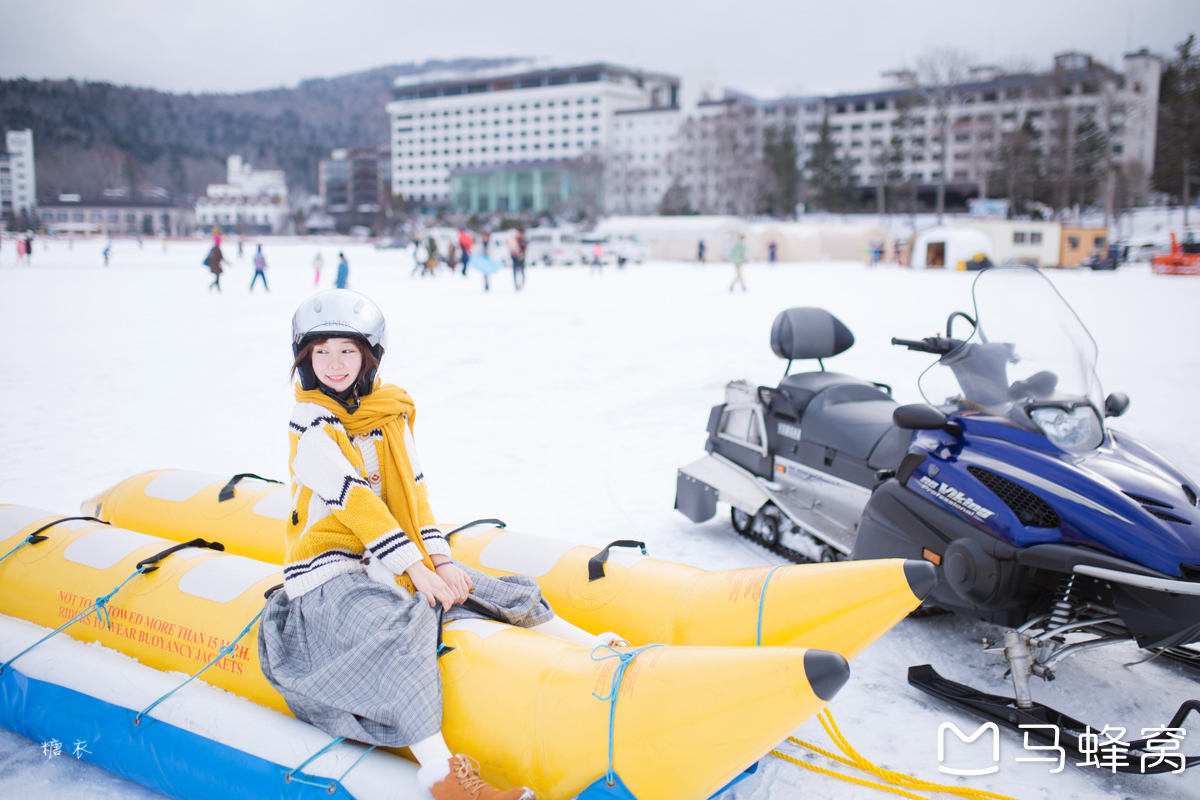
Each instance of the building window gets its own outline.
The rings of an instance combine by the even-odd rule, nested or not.
[[[1026,244],[1026,232],[1014,231],[1013,236],[1013,244]]]
[[[1036,231],[1030,233],[1029,239],[1031,244],[1037,245],[1042,243],[1042,233]]]

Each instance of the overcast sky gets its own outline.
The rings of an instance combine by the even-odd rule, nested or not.
[[[862,90],[880,86],[880,72],[909,64],[927,48],[949,45],[967,52],[979,63],[1046,67],[1054,53],[1075,48],[1118,67],[1122,53],[1145,46],[1166,57],[1191,32],[1200,33],[1200,3],[1195,0],[960,0],[951,3],[940,0],[602,0],[586,3],[563,0],[429,0],[419,3],[402,0],[207,0],[203,2],[42,0],[18,3],[4,3],[0,77],[75,78],[151,87],[178,92],[235,92],[294,84],[305,78],[335,76],[388,64],[467,56],[529,55],[569,64],[601,60],[677,74],[692,69],[714,70],[726,85],[761,96]]]

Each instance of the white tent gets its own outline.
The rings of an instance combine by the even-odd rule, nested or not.
[[[696,261],[699,241],[704,241],[707,261],[725,260],[734,241],[740,236],[748,234],[748,227],[744,220],[731,216],[614,216],[601,221],[595,228],[594,235],[634,241],[648,246],[648,259]]]
[[[841,261],[869,261],[871,249],[881,247],[886,259],[892,248],[889,232],[877,225],[853,223],[773,222],[751,224],[750,259],[765,262],[769,257],[769,243],[774,242],[777,246],[777,259],[782,262],[830,260]]]
[[[48,226],[48,232],[52,234],[77,234],[90,236],[100,232],[101,228],[97,224],[86,222],[59,222]]]
[[[995,253],[992,241],[986,234],[974,229],[941,226],[929,229],[920,233],[915,239],[910,262],[912,269],[957,269],[960,262],[969,261],[979,254],[983,254],[990,260],[995,261]]]

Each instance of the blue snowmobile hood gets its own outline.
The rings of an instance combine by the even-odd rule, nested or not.
[[[1088,546],[1172,577],[1200,578],[1200,511],[1197,507],[1198,486],[1167,460],[1128,435],[1109,430],[1099,448],[1081,453],[1059,449],[1044,436],[992,418],[955,417],[965,428],[961,438],[938,432],[919,432],[911,446],[929,456],[907,485],[933,493],[931,481],[962,494],[954,510],[973,524],[1017,548],[1053,542]],[[1061,521],[1055,528],[1022,525],[1010,503],[1016,502],[1012,496],[1003,499],[978,479],[982,476],[997,487],[995,480],[979,470],[996,474],[1019,485],[1049,506]],[[972,514],[972,503],[984,511]],[[920,474],[928,476],[921,487]]]

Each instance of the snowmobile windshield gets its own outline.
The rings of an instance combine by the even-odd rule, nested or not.
[[[969,336],[958,334],[963,343],[944,355],[921,376],[920,389],[927,402],[961,413],[972,412],[1007,418],[1021,427],[1042,433],[1065,450],[1095,449],[1103,440],[1103,392],[1096,373],[1097,348],[1094,340],[1074,311],[1044,275],[1033,269],[1020,267],[986,269],[976,278],[973,289],[976,326]],[[967,329],[970,321],[961,319],[954,320]]]

